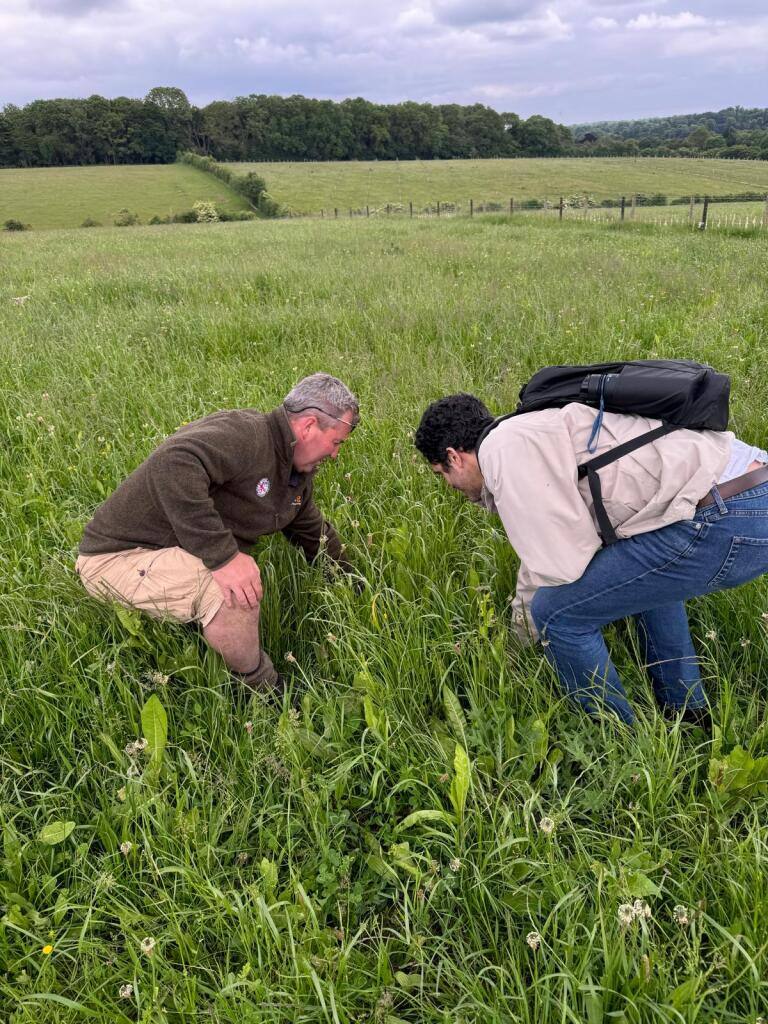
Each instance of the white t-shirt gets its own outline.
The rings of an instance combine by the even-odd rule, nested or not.
[[[765,450],[747,444],[734,437],[731,449],[729,461],[723,473],[717,483],[723,483],[746,473],[751,463],[757,461],[768,464],[768,454]]]

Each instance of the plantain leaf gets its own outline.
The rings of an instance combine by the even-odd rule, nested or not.
[[[466,720],[458,697],[448,685],[444,683],[442,691],[443,703],[447,721],[456,739],[466,742],[465,736]]]
[[[46,824],[40,831],[37,838],[46,845],[53,846],[58,844],[66,840],[75,828],[75,822],[71,821],[57,821]]]
[[[462,745],[457,742],[454,757],[454,769],[455,773],[450,788],[450,798],[457,818],[460,823],[463,819],[465,807],[471,779],[471,765],[466,751]]]
[[[142,732],[147,741],[149,753],[155,769],[159,768],[165,748],[167,739],[167,716],[165,710],[156,694],[152,694],[143,707],[141,713]]]
[[[422,809],[414,812],[407,816],[398,826],[398,830],[409,828],[416,824],[429,821],[441,821],[450,824],[456,823],[453,815],[446,811],[434,809]]]

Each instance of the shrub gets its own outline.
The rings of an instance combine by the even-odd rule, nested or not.
[[[197,215],[194,209],[191,210],[181,211],[172,215],[170,219],[170,223],[197,223]]]
[[[161,217],[158,215],[153,215],[148,222],[149,225],[160,225],[169,223],[168,217]]]
[[[261,215],[266,218],[275,218],[283,215],[283,210],[279,203],[274,199],[265,191],[259,196],[258,206],[258,210]]]
[[[218,215],[220,222],[236,222],[249,221],[255,219],[255,214],[250,211],[243,210],[233,212],[219,211]]]
[[[9,219],[4,222],[4,231],[21,231],[28,230],[29,226],[24,224],[20,221],[15,219]]]
[[[92,218],[88,217],[82,222],[81,227],[86,228],[90,228],[95,227],[102,226],[100,222]]]
[[[138,225],[140,220],[137,214],[123,207],[118,213],[114,221],[115,226],[125,227]]]
[[[198,223],[215,223],[219,221],[219,215],[213,202],[200,200],[193,204],[193,209]]]

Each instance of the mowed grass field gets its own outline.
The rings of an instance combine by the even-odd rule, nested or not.
[[[705,359],[733,376],[733,427],[743,439],[765,446],[768,247],[758,232],[699,232],[490,218],[323,223],[296,221],[0,235],[2,550],[0,569],[0,822],[3,831],[0,936],[0,1018],[15,1024],[147,1022],[467,1024],[752,1023],[768,1015],[768,664],[766,580],[692,604],[690,615],[717,726],[714,744],[657,716],[629,627],[611,628],[607,637],[642,719],[634,734],[585,719],[561,700],[540,651],[519,647],[506,628],[517,563],[499,524],[440,485],[413,452],[411,434],[427,401],[461,388],[481,395],[498,413],[512,408],[521,383],[541,364],[659,356]],[[364,420],[337,460],[318,474],[317,501],[340,530],[359,572],[360,589],[310,566],[278,536],[259,545],[265,646],[292,681],[297,708],[273,709],[231,690],[223,665],[188,631],[101,606],[83,596],[73,572],[76,544],[92,509],[177,425],[222,407],[275,406],[298,377],[319,369],[339,374],[359,393]]]
[[[297,163],[235,163],[226,165],[239,171],[255,171],[264,177],[274,198],[298,212],[356,208],[397,203],[421,207],[438,202],[469,204],[470,197],[476,202],[493,200],[508,204],[511,196],[517,201],[532,199],[557,201],[559,197],[586,193],[597,199],[659,193],[672,197],[694,194],[711,196],[755,191],[768,193],[768,161],[643,158],[552,158],[546,159]]]
[[[249,208],[244,199],[219,180],[187,165],[171,165],[12,169],[0,169],[0,227],[7,219],[16,219],[37,229],[79,226],[88,218],[110,227],[121,209],[126,208],[137,214],[143,223],[153,216],[163,217],[191,209],[197,200],[213,201],[220,209],[232,212]]]

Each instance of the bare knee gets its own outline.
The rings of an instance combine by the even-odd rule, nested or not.
[[[259,605],[253,608],[231,607],[223,604],[212,620],[202,631],[206,642],[223,656],[229,667],[240,672],[252,671],[258,664],[260,656],[259,624],[260,610]]]

